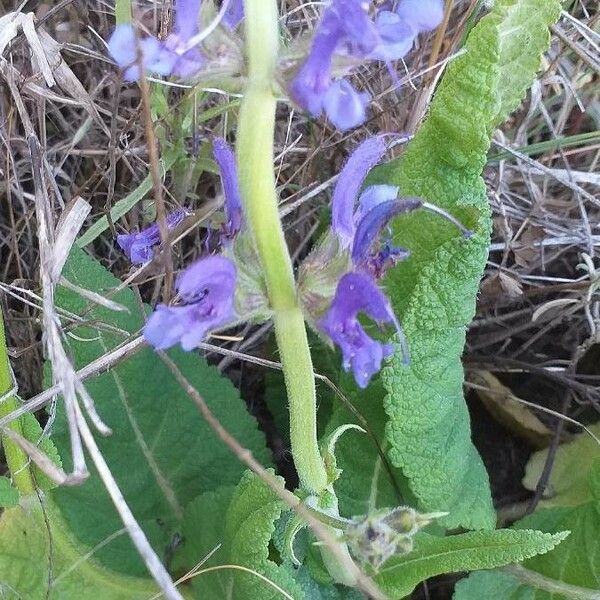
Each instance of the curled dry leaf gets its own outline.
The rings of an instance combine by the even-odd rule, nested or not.
[[[553,432],[524,404],[491,372],[483,370],[470,371],[468,377],[470,381],[474,385],[476,393],[488,411],[497,421],[516,435],[525,439],[538,448],[544,448],[550,443]]]

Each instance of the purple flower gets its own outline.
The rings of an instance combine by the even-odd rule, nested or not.
[[[226,222],[223,227],[221,237],[222,243],[232,239],[241,229],[243,220],[241,199],[235,155],[226,141],[222,138],[217,137],[213,141],[213,155],[219,167],[221,180],[223,188],[225,200],[225,210]]]
[[[160,243],[160,232],[158,224],[155,223],[137,233],[125,234],[119,234],[117,237],[117,243],[129,258],[133,264],[141,264],[151,261],[154,255],[154,247]],[[177,209],[167,215],[166,220],[167,229],[171,230],[181,223],[189,213],[184,209]]]
[[[412,48],[417,33],[410,24],[403,19],[395,12],[382,10],[378,14],[375,22],[380,38],[380,42],[371,54],[371,57],[380,60],[396,60],[404,57]]]
[[[367,387],[372,376],[380,370],[383,359],[391,355],[394,349],[392,344],[385,344],[370,338],[358,320],[358,314],[362,312],[379,324],[393,324],[400,330],[392,309],[384,294],[368,276],[357,273],[349,273],[340,278],[334,298],[328,311],[319,323],[320,328],[340,347],[343,357],[343,367],[346,372],[352,370],[357,384],[362,388]]]
[[[395,12],[419,33],[433,30],[439,26],[442,21],[444,13],[444,5],[443,0],[401,0]]]
[[[152,37],[136,39],[136,32],[131,24],[121,24],[116,27],[108,42],[109,52],[117,64],[124,69],[124,79],[128,81],[136,81],[140,75],[137,59],[138,47],[141,57],[141,63],[145,71],[163,76],[174,75],[183,78],[189,78],[198,72],[204,65],[205,59],[201,51],[197,48],[188,48],[188,42],[199,32],[198,23],[198,17],[200,6],[200,0],[178,0],[176,7],[174,31],[162,42]]]
[[[370,93],[364,92],[359,92],[355,90],[349,81],[345,79],[341,79],[330,85],[323,97],[323,105],[324,111],[327,117],[335,127],[341,131],[345,131],[361,125],[366,119],[366,109],[371,99]]]
[[[411,49],[418,34],[435,29],[442,22],[444,11],[443,0],[401,0],[395,11],[381,10],[377,15],[375,22],[380,41],[370,57],[382,60],[395,60],[404,57]]]
[[[184,304],[179,306],[158,305],[144,327],[144,339],[157,350],[169,348],[179,342],[185,351],[193,350],[204,340],[209,331],[225,325],[235,319],[234,298],[237,275],[236,268],[232,261],[219,255],[199,259],[181,273],[176,282],[176,288]]]
[[[244,11],[243,0],[229,0],[229,2],[225,12],[223,16],[222,23],[229,29],[233,31],[237,28],[239,24],[242,20],[244,16]]]
[[[355,204],[360,190],[369,172],[383,157],[387,148],[382,136],[369,137],[359,145],[351,155],[340,173],[333,195],[332,204],[332,229],[338,236],[344,247],[351,247],[355,231]]]
[[[313,116],[318,117],[324,111],[331,122],[341,130],[353,128],[363,123],[366,118],[366,109],[370,99],[366,93],[358,93],[345,78],[332,83],[332,61],[336,53],[360,59],[368,58],[388,61],[402,58],[410,51],[417,35],[421,32],[433,29],[439,25],[443,16],[443,0],[402,0],[395,11],[379,10],[374,23],[368,13],[368,3],[361,0],[333,0],[325,10],[315,33],[309,55],[289,86],[289,91],[293,100]]]
[[[316,117],[321,115],[324,109],[334,125],[338,121],[347,128],[361,124],[365,117],[366,97],[361,95],[352,88],[348,82],[341,83],[327,96],[332,85],[331,74],[331,65],[334,54],[338,50],[358,56],[365,56],[375,48],[378,42],[378,36],[374,25],[364,8],[364,3],[360,0],[335,0],[325,9],[315,34],[309,55],[289,87],[292,98],[312,115]],[[356,109],[345,115],[340,109],[340,96],[342,94],[351,94]]]
[[[367,194],[370,203],[376,191],[380,188],[385,188],[386,195],[390,188],[396,192],[391,198],[383,200],[371,206],[365,211],[357,211],[355,218],[356,226],[352,248],[352,260],[356,264],[365,259],[369,251],[380,232],[393,217],[420,209],[424,203],[418,198],[398,198],[399,189],[392,186],[377,186],[369,186],[361,196]]]

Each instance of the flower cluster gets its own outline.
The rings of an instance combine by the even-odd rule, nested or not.
[[[334,58],[338,55],[361,61],[368,59],[382,60],[387,62],[404,57],[411,50],[417,34],[434,29],[439,25],[443,16],[443,0],[401,0],[395,10],[381,8],[372,19],[369,13],[369,3],[362,0],[333,0],[324,11],[314,36],[308,57],[289,86],[290,94],[297,104],[316,117],[323,113],[340,130],[350,129],[363,123],[366,118],[366,109],[371,99],[369,93],[357,91],[346,77],[334,80],[332,75]]]
[[[369,1],[364,0],[331,0],[322,15],[313,37],[309,52],[287,87],[292,100],[315,117],[325,114],[332,124],[343,131],[364,123],[371,98],[369,92],[356,90],[347,78],[336,76],[340,70],[345,73],[354,65],[373,60],[385,61],[391,73],[395,77],[390,61],[402,58],[409,52],[419,34],[436,28],[443,18],[443,0],[401,0],[396,3],[388,2],[371,14]],[[199,27],[202,0],[177,0],[175,8],[175,20],[173,32],[161,41],[153,37],[138,37],[131,23],[118,25],[109,40],[108,47],[111,56],[122,69],[126,80],[133,81],[140,77],[140,64],[145,71],[158,75],[190,79],[197,77],[204,71],[209,72],[210,60],[203,43],[217,26],[233,35],[243,18],[243,0],[226,0],[213,21],[201,31]]]
[[[153,37],[145,37],[137,39],[135,30],[131,24],[121,24],[116,27],[108,42],[108,49],[113,59],[124,71],[124,80],[133,81],[139,79],[140,74],[139,63],[147,72],[164,76],[171,75],[184,79],[188,79],[196,75],[206,65],[207,57],[198,46],[210,31],[211,26],[201,32],[198,25],[201,6],[201,0],[179,0],[176,5],[174,29],[163,42]],[[223,4],[223,8],[215,19],[215,25],[219,23],[230,30],[235,30],[243,17],[243,0],[230,0]]]
[[[380,234],[393,217],[422,208],[431,210],[451,220],[468,236],[468,231],[447,213],[417,198],[402,198],[398,188],[390,185],[372,185],[362,189],[369,172],[383,157],[387,150],[386,135],[367,138],[353,152],[341,172],[333,194],[332,209],[332,227],[325,239],[299,268],[299,297],[308,320],[319,332],[328,336],[342,351],[344,369],[352,372],[358,385],[364,388],[381,368],[383,360],[394,352],[394,345],[371,338],[358,319],[363,314],[380,326],[388,325],[395,328],[406,362],[409,354],[401,328],[388,299],[377,283],[388,268],[409,255],[408,249],[393,246],[389,238]],[[222,254],[201,258],[181,273],[175,285],[180,304],[173,306],[159,305],[149,319],[144,330],[145,339],[158,350],[180,343],[186,351],[197,347],[211,331],[239,320],[268,318],[266,295],[251,237],[245,232],[236,161],[232,150],[222,138],[214,138],[213,155],[219,167],[223,190],[226,219],[221,231]],[[145,262],[152,258],[154,246],[161,240],[155,224],[141,232],[119,236],[117,242],[134,263]],[[175,227],[188,213],[180,209],[168,216],[168,227]]]
[[[395,328],[405,361],[409,360],[407,345],[402,330],[389,301],[377,283],[388,268],[409,256],[409,251],[401,247],[393,246],[389,237],[382,234],[390,220],[399,215],[423,208],[441,215],[460,228],[466,238],[471,234],[458,221],[444,211],[418,198],[402,198],[398,187],[390,185],[370,185],[360,192],[371,169],[381,161],[387,149],[384,135],[367,138],[352,153],[340,174],[333,194],[332,207],[332,230],[301,267],[299,277],[299,295],[306,311],[318,329],[329,337],[341,349],[344,369],[353,372],[357,384],[364,388],[381,368],[383,359],[393,354],[393,346],[371,338],[358,320],[359,314],[364,314],[380,326],[390,325]],[[333,294],[328,281],[336,282]]]
[[[236,292],[240,278],[240,272],[231,258],[225,254],[200,257],[179,275],[175,286],[180,304],[172,306],[159,305],[148,320],[144,329],[144,336],[147,342],[157,349],[164,349],[180,343],[184,350],[191,350],[197,347],[211,331],[235,322],[237,318],[236,301]],[[238,235],[243,226],[243,220],[235,156],[223,138],[214,138],[213,143],[213,155],[220,169],[224,195],[225,222],[220,237],[221,243],[225,249]],[[117,242],[134,264],[145,263],[152,259],[155,246],[160,242],[159,225],[154,224],[138,233],[118,235]],[[248,283],[248,277],[243,277],[247,301],[242,303],[242,316],[246,317],[260,304],[255,297],[263,295]],[[169,229],[176,227],[189,212],[179,208],[167,216],[167,225]]]

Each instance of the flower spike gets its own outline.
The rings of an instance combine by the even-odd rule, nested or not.
[[[176,284],[177,291],[185,304],[180,306],[158,305],[144,327],[144,339],[156,349],[166,349],[178,343],[187,351],[194,349],[204,340],[208,332],[231,322],[235,319],[234,300],[237,272],[233,262],[222,256],[217,255],[199,259],[181,273]]]

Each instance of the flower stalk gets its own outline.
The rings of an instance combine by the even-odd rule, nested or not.
[[[273,93],[273,80],[279,45],[278,16],[276,0],[245,0],[245,20],[248,61],[248,79],[240,111],[237,139],[237,151],[241,190],[248,226],[254,238],[265,279],[273,315],[276,337],[285,379],[289,403],[292,451],[296,468],[303,488],[313,494],[320,494],[327,486],[327,473],[318,447],[316,423],[316,396],[312,362],[303,315],[298,303],[292,264],[279,218],[274,173],[273,152],[276,100]]]
[[[23,450],[5,434],[1,434],[1,439],[7,463],[14,485],[23,496],[34,494],[36,487],[29,466],[30,460]],[[19,401],[13,390],[13,380],[8,357],[2,313],[0,310],[0,419],[7,416],[19,408]],[[20,419],[16,419],[6,426],[22,437],[23,433]]]

